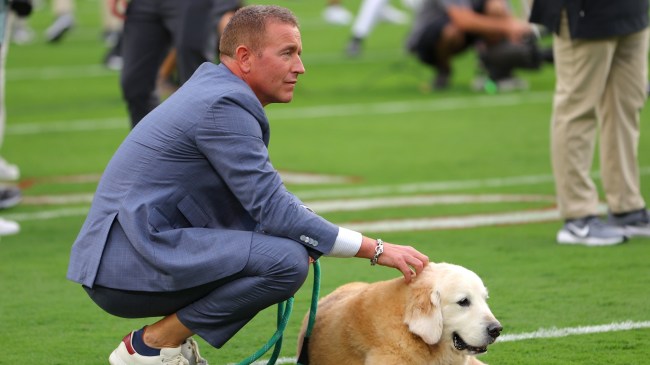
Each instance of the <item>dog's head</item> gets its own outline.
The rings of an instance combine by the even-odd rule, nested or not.
[[[495,341],[503,328],[492,313],[486,302],[488,295],[487,291],[481,279],[473,272],[460,266],[443,263],[437,264],[431,263],[410,285],[411,296],[407,300],[404,323],[408,325],[409,330],[429,345],[448,343],[457,350],[472,355],[483,353],[487,351],[487,346]]]

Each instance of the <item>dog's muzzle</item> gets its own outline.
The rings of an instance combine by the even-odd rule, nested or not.
[[[453,340],[454,346],[457,350],[462,351],[467,351],[471,354],[479,354],[487,352],[487,345],[494,343],[496,339],[500,334],[503,328],[498,322],[489,325],[486,329],[487,333],[488,343],[484,346],[479,347],[470,345],[465,342],[455,331],[453,334]]]

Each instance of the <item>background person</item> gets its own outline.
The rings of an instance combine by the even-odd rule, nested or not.
[[[144,116],[159,104],[160,100],[156,92],[156,83],[159,69],[171,49],[175,48],[179,81],[181,86],[193,73],[201,63],[214,60],[216,39],[217,19],[214,15],[214,7],[218,0],[130,0],[127,5],[123,30],[122,47],[122,56],[121,87],[123,96],[127,103],[132,127],[136,125]]]
[[[407,49],[414,54],[424,63],[433,67],[436,72],[432,87],[438,90],[449,88],[451,79],[453,57],[481,41],[482,43],[481,58],[487,71],[495,82],[512,81],[512,70],[518,67],[529,68],[538,68],[542,59],[536,53],[536,48],[530,46],[525,43],[525,39],[532,40],[532,25],[518,19],[511,13],[506,0],[423,0],[407,41]]]
[[[288,9],[274,6],[251,6],[240,9],[227,25],[220,42],[221,64],[204,63],[184,85],[143,119],[124,140],[104,171],[87,218],[72,248],[68,278],[82,285],[96,304],[111,314],[132,318],[163,316],[160,321],[127,335],[110,357],[111,364],[134,364],[193,363],[195,359],[183,350],[194,346],[189,337],[196,333],[218,349],[261,310],[291,297],[305,281],[309,267],[309,258],[324,256],[371,258],[371,263],[398,268],[408,281],[428,263],[428,258],[411,247],[396,245],[365,237],[360,233],[336,226],[311,211],[295,196],[287,191],[268,154],[270,127],[264,111],[266,104],[291,102],[298,77],[305,72],[301,59],[302,45],[296,18]]]
[[[22,18],[29,16],[32,10],[32,4],[30,0],[0,0],[0,145],[4,139],[4,130],[6,118],[5,97],[5,68],[11,37],[12,24],[15,19],[16,15]],[[21,198],[20,188],[12,186],[0,185],[0,210],[14,206],[20,202]],[[8,163],[0,156],[0,181],[17,180],[20,175],[19,168],[15,165]],[[11,220],[0,218],[0,236],[15,234],[20,231],[20,224]]]
[[[539,0],[533,3],[530,21],[543,24],[553,33],[556,83],[551,124],[551,153],[558,205],[565,224],[557,235],[557,242],[564,244],[609,245],[623,242],[627,236],[650,236],[650,220],[641,194],[637,152],[640,132],[640,112],[646,102],[648,42],[648,0],[591,1]],[[610,216],[606,224],[598,218],[598,192],[590,174],[598,130],[600,133],[600,163],[603,186]]]

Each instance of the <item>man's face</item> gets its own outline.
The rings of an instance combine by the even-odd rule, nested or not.
[[[264,107],[271,103],[289,103],[292,99],[298,75],[305,72],[300,56],[302,50],[301,37],[298,28],[289,24],[272,21],[266,25],[266,37],[261,54],[255,52],[251,55],[250,72],[245,79]]]

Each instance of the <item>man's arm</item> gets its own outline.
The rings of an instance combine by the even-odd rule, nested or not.
[[[514,17],[509,13],[499,16],[494,16],[478,13],[468,7],[453,5],[447,6],[447,12],[453,24],[459,29],[464,32],[474,33],[486,36],[498,36],[505,37],[514,42],[518,42],[525,35],[532,31],[531,25]]]

